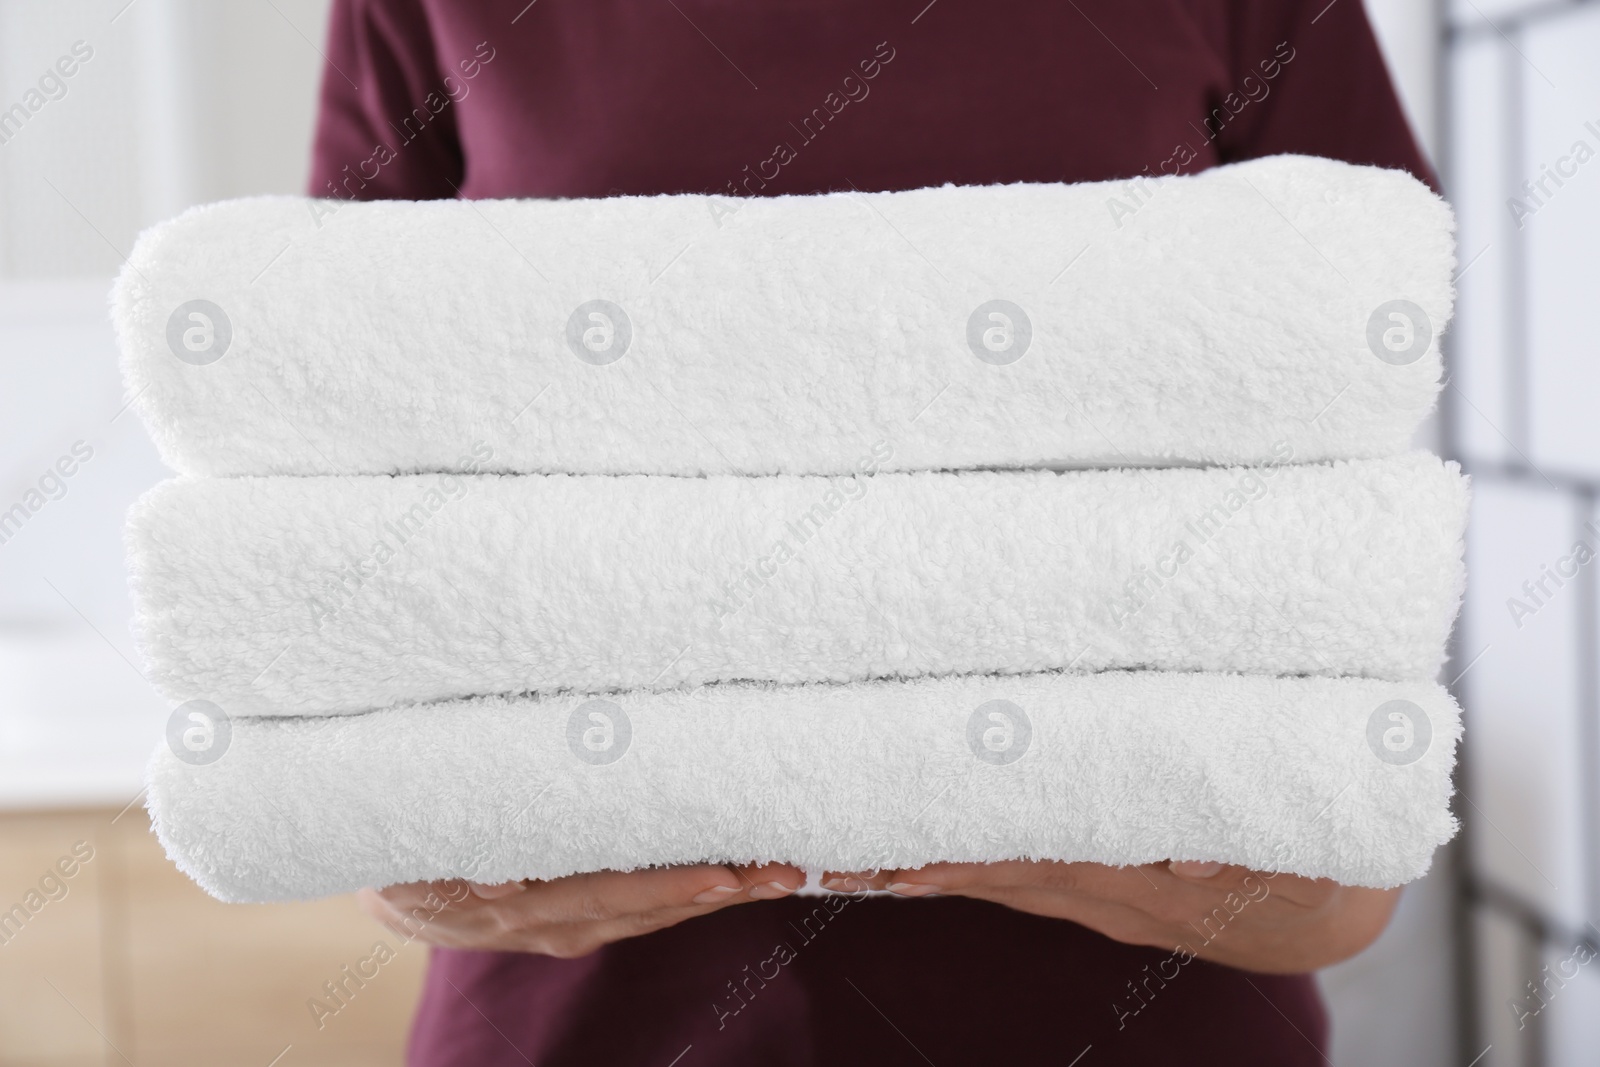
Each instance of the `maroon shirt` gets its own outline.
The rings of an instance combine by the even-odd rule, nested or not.
[[[678,0],[335,0],[310,192],[356,198],[573,197],[680,192],[770,195],[843,189],[890,190],[953,183],[1081,181],[1196,171],[1224,162],[1291,151],[1407,169],[1432,182],[1399,107],[1358,0]],[[1080,1064],[1322,1064],[1327,1022],[1311,978],[1252,975],[1195,960],[1175,971],[1170,951],[1121,945],[1074,924],[962,899],[852,901],[836,914],[811,898],[742,905],[570,961],[516,954],[436,951],[413,1033],[411,1062],[419,1067],[517,1065],[892,1065]]]

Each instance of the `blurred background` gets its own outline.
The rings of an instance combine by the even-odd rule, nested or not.
[[[0,912],[37,890],[48,902],[20,929],[0,928],[0,1067],[108,1064],[398,1064],[425,950],[411,945],[337,1015],[318,1025],[306,1003],[379,938],[349,899],[290,906],[225,907],[206,898],[163,859],[142,811],[141,769],[170,709],[144,682],[130,640],[120,534],[123,510],[165,472],[122,394],[106,307],[107,287],[140,229],[198,202],[259,193],[301,192],[306,176],[326,0],[0,0],[0,511],[16,502],[65,456],[74,471],[21,526],[0,530]],[[1439,415],[1420,442],[1461,460],[1475,480],[1469,595],[1447,676],[1467,709],[1468,731],[1456,807],[1466,831],[1405,896],[1397,921],[1371,951],[1322,975],[1333,1012],[1338,1067],[1563,1067],[1600,1061],[1600,568],[1587,563],[1600,548],[1600,363],[1594,350],[1600,291],[1600,3],[1581,0],[1366,0],[1414,126],[1443,177],[1460,219],[1459,314],[1446,339],[1451,373]],[[70,69],[23,118],[8,112],[48,71]]]

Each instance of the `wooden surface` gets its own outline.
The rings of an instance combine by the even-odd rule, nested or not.
[[[406,944],[362,915],[351,897],[288,905],[226,905],[209,898],[167,861],[138,804],[123,810],[0,814],[0,1067],[79,1067],[121,1065],[268,1067],[372,1067],[401,1064],[407,1024],[419,990],[428,950],[420,943]],[[323,987],[372,954],[380,940],[396,951],[370,978],[334,1000]],[[59,862],[72,870],[74,850],[93,855],[68,878],[60,877]],[[310,1002],[315,998],[325,1006],[319,1019]],[[19,904],[27,918],[6,914]]]

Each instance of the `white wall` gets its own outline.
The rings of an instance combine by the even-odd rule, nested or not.
[[[72,72],[0,147],[0,504],[0,511],[21,499],[48,467],[80,441],[94,456],[65,481],[65,495],[40,509],[17,535],[0,545],[0,805],[126,803],[138,793],[142,766],[168,709],[141,678],[128,631],[129,606],[119,541],[123,512],[138,494],[166,474],[123,395],[106,308],[106,290],[139,230],[196,202],[254,193],[301,191],[306,173],[327,0],[8,0],[0,3],[0,110],[20,101],[65,56]]]
[[[16,103],[78,41],[93,53],[66,82],[66,94],[47,103],[0,147],[0,279],[29,279],[113,275],[139,229],[194,203],[252,193],[301,191],[305,182],[327,0],[55,0],[12,0],[0,4],[0,108]]]

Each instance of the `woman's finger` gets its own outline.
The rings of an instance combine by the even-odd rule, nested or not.
[[[1217,862],[1182,861],[1173,860],[1168,863],[1168,869],[1175,875],[1189,880],[1202,881],[1215,877],[1225,869],[1225,865]]]
[[[528,883],[524,892],[496,901],[495,905],[535,917],[542,922],[600,922],[669,909],[720,905],[750,899],[786,895],[776,887],[797,887],[803,883],[803,873],[783,865],[764,865],[736,869],[718,864],[639,869],[627,872],[606,871],[580,874],[549,881]]]
[[[1159,909],[1177,904],[1181,899],[1191,902],[1235,888],[1249,872],[1239,868],[1224,868],[1203,880],[1181,878],[1164,863],[1117,867],[1091,863],[1048,861],[1012,861],[991,863],[944,863],[889,873],[887,889],[907,897],[936,894],[991,897],[994,892],[1004,890],[1039,892],[1119,902],[1138,907]]]
[[[736,866],[731,868],[744,886],[750,899],[760,900],[781,898],[790,895],[804,885],[806,880],[805,872],[792,865],[777,863]]]
[[[869,871],[843,872],[831,871],[824,872],[820,880],[822,887],[833,892],[854,893],[886,890],[896,872],[887,870],[871,870]]]
[[[741,894],[746,887],[736,873],[726,866],[699,865],[645,869],[627,872],[604,871],[579,874],[560,879],[531,882],[526,892],[513,900],[500,902],[502,906],[537,916],[539,921],[551,923],[601,922],[633,914],[669,908],[723,902]]]

